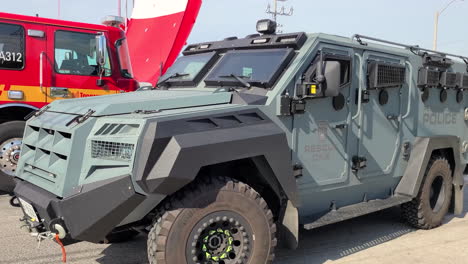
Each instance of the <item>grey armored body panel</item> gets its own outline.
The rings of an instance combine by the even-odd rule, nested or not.
[[[273,35],[252,35],[245,38],[202,43],[188,46],[184,54],[161,80],[159,89],[105,97],[55,102],[28,121],[15,192],[25,205],[26,222],[40,231],[56,231],[55,224],[63,225],[69,238],[97,242],[115,230],[148,230],[154,220],[172,207],[172,199],[182,197],[194,188],[191,184],[204,183],[204,178],[226,177],[248,185],[258,193],[260,204],[269,204],[275,223],[286,229],[293,246],[297,244],[299,224],[310,229],[402,204],[405,208],[414,205],[429,176],[433,175],[433,163],[445,177],[443,186],[450,186],[450,204],[457,213],[463,206],[463,174],[468,158],[468,97],[466,93],[468,78],[466,64],[449,58],[455,55],[432,52],[413,46],[398,47],[364,42],[361,35],[353,39],[321,34],[292,33]],[[251,191],[250,197],[258,198]],[[466,57],[454,56],[467,61]]]

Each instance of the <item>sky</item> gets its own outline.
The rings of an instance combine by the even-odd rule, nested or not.
[[[279,17],[279,23],[284,25],[282,31],[287,32],[319,32],[351,37],[355,33],[377,37],[398,42],[432,48],[434,21],[435,12],[442,9],[450,0],[328,0],[324,1],[310,0],[288,0],[280,3],[288,8],[293,6],[294,14],[290,17]],[[218,40],[231,36],[242,37],[255,32],[255,24],[258,19],[270,17],[265,13],[268,3],[273,0],[204,0],[200,14],[188,43]],[[468,1],[457,0],[441,14],[439,25],[439,50],[462,55],[468,55],[468,15]],[[118,6],[118,0],[61,0],[61,19],[95,23],[100,23],[101,18],[109,14],[117,14]],[[53,18],[58,18],[57,0],[21,0],[9,1],[3,0],[0,11]],[[125,0],[122,0],[123,11],[125,11]],[[131,7],[129,3],[129,14],[131,14]]]

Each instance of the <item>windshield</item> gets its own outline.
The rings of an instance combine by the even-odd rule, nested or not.
[[[133,78],[133,75],[131,63],[130,56],[129,57],[128,43],[126,38],[122,38],[124,39],[121,39],[116,42],[116,46],[119,60],[120,68],[122,75],[127,78]]]
[[[164,83],[169,83],[179,85],[195,85],[199,82],[202,75],[201,73],[207,69],[214,60],[216,52],[208,52],[210,53],[205,53],[180,57],[167,71],[160,79],[159,84]]]
[[[258,86],[267,88],[272,86],[294,54],[291,49],[272,49],[270,50],[230,51],[225,54],[222,59],[218,62],[205,80],[206,84],[211,86],[218,85],[241,85],[245,86],[245,82]]]

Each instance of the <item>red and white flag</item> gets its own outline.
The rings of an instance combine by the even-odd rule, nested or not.
[[[173,64],[186,42],[191,32],[201,6],[201,0],[136,0],[134,6],[131,18],[128,23],[126,32],[128,41],[134,76],[139,81],[155,84],[160,76]]]

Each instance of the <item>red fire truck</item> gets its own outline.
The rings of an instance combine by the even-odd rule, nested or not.
[[[103,21],[103,25],[97,25],[18,15],[4,13],[0,13],[0,190],[11,191],[14,185],[11,175],[14,175],[17,161],[20,155],[21,140],[24,128],[24,118],[54,100],[85,97],[133,91],[137,89],[138,83],[133,79],[125,34],[119,26],[123,20],[118,17],[110,17]]]

